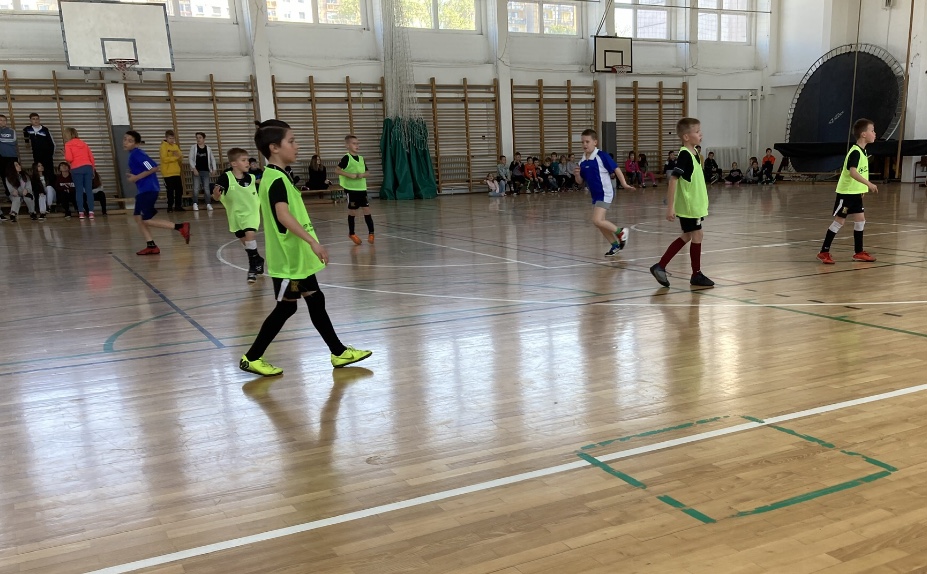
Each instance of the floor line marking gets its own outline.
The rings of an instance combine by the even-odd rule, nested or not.
[[[547,267],[543,265],[531,263],[499,256],[492,255],[485,253],[474,251],[418,240],[403,237],[396,235],[389,234],[384,236],[398,239],[442,248],[491,258],[498,259],[508,262],[522,264],[543,269],[547,269]]]
[[[226,346],[213,335],[204,327],[191,317],[182,309],[173,302],[168,297],[142,276],[134,270],[115,254],[110,256],[142,282],[164,302],[205,336],[211,342],[218,348],[223,348]]]
[[[93,571],[85,574],[122,574],[200,556],[314,530],[463,495],[527,481],[590,466],[585,460],[581,460],[435,493],[288,527],[211,544]],[[860,398],[849,400],[747,423],[647,445],[595,458],[602,462],[622,459],[758,428],[772,424],[825,413],[920,392],[927,390],[927,383]]]

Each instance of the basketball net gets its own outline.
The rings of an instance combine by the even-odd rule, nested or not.
[[[382,0],[381,4],[383,12],[384,72],[385,83],[384,106],[384,117],[394,119],[401,130],[404,147],[408,150],[418,133],[412,128],[423,120],[418,103],[413,71],[410,45],[407,28],[402,25],[406,23],[402,0]]]
[[[134,71],[135,66],[138,64],[138,60],[132,59],[111,59],[107,61],[117,71],[121,73],[121,77],[123,81],[128,81],[129,72]],[[141,72],[137,72],[140,76]]]
[[[612,66],[611,69],[612,73],[619,74],[630,74],[632,67],[629,65],[620,65],[616,66]]]

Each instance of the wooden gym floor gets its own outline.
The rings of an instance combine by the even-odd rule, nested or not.
[[[712,190],[702,269],[719,284],[712,290],[689,289],[687,248],[671,263],[672,288],[661,289],[647,271],[679,230],[663,219],[662,188],[620,193],[610,219],[634,227],[622,258],[604,260],[605,242],[588,223],[589,197],[580,193],[489,199],[482,194],[416,202],[373,202],[378,242],[355,247],[346,238],[345,206],[313,203],[309,210],[334,262],[321,276],[331,317],[344,342],[376,352],[356,367],[335,371],[302,306],[266,355],[286,372],[278,379],[257,380],[236,367],[273,303],[268,279],[246,285],[242,250],[228,232],[223,211],[181,214],[193,223],[193,241],[186,247],[178,235],[159,232],[160,257],[135,257],[143,243],[126,217],[0,224],[3,354],[0,363],[0,572],[197,574],[296,573],[585,573],[912,572],[927,568],[927,330],[924,319],[927,277],[927,192],[898,184],[867,197],[866,247],[879,261],[852,264],[852,227],[846,226],[834,244],[835,267],[815,261],[834,198],[830,185]]]

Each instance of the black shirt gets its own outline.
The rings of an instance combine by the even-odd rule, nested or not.
[[[200,147],[197,143],[196,153],[195,169],[199,172],[210,172],[210,167],[208,159],[208,146],[204,146]]]
[[[697,152],[693,153],[680,153],[676,161],[676,165],[673,171],[673,176],[680,177],[690,183],[694,171],[693,156],[695,156],[696,161],[700,161]]]
[[[348,156],[350,155],[355,161],[360,162],[360,156],[355,156],[351,154],[347,154],[340,160],[339,167],[344,171],[348,166],[349,161]]]
[[[280,223],[277,217],[275,205],[278,203],[283,203],[288,204],[288,200],[287,187],[283,179],[279,178],[272,183],[268,191],[268,197],[275,224],[280,233],[285,233],[288,229]],[[286,177],[290,177],[289,173],[285,170],[269,163],[266,167],[267,170],[275,170],[283,172]]]
[[[216,184],[222,188],[222,193],[227,193],[230,187],[232,175],[232,171],[224,171],[219,177]],[[250,174],[246,173],[242,179],[235,179],[240,186],[245,187],[249,185],[251,181]]]
[[[847,159],[846,168],[848,170],[851,168],[858,168],[861,157],[859,150],[853,150],[849,155]]]
[[[317,171],[311,167],[309,169],[309,173],[308,186],[310,190],[323,190],[328,188],[326,181],[327,172],[325,167],[323,164]]]

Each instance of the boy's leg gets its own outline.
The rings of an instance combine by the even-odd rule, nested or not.
[[[606,256],[614,256],[625,246],[627,235],[626,230],[617,226],[611,222],[605,219],[607,207],[596,205],[593,210],[592,222],[600,231],[606,239],[612,246],[606,254]]]
[[[374,243],[374,224],[371,212],[369,206],[364,206],[362,210],[363,210],[365,222],[367,226],[368,230],[368,242],[372,244]]]
[[[829,252],[833,241],[839,231],[846,222],[846,218],[840,217],[834,217],[833,221],[826,232],[824,240],[820,251],[816,257],[825,264],[833,264],[834,262]]]
[[[361,245],[361,240],[357,236],[355,232],[355,221],[357,210],[352,207],[356,205],[355,199],[351,197],[351,192],[349,192],[348,226],[349,228],[349,236],[356,245]]]
[[[242,357],[239,364],[241,370],[267,376],[272,376],[282,374],[282,369],[277,368],[263,360],[263,354],[287,321],[297,310],[297,300],[282,298],[289,286],[291,280],[274,279],[274,290],[278,295],[278,301],[273,311],[268,315],[251,347]]]
[[[143,237],[148,244],[153,244],[153,240],[150,232],[148,227],[143,219],[141,215],[134,215],[135,220],[138,228]]]
[[[313,325],[329,348],[333,367],[342,367],[363,360],[371,355],[372,351],[359,350],[344,345],[337,336],[325,306],[325,297],[319,286],[316,277],[312,276],[301,282],[304,289],[310,290],[304,297]]]
[[[256,237],[255,231],[250,229],[245,231],[241,241],[246,251],[249,261],[249,283],[253,283],[256,278],[251,275],[263,274],[264,270],[264,261],[258,253]]]
[[[854,220],[854,253],[853,260],[855,261],[874,262],[876,259],[867,253],[863,247],[863,237],[865,222],[865,217],[864,213],[856,213],[853,218]]]
[[[692,239],[692,232],[683,232],[666,250],[661,258],[661,260],[650,268],[650,271],[659,283],[665,287],[669,287],[669,282],[666,273],[666,268],[670,262],[686,243]]]

